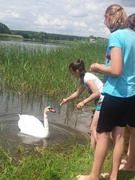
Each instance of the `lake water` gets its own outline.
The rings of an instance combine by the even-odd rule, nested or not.
[[[22,95],[9,92],[5,92],[4,89],[0,94],[0,142],[1,146],[5,149],[9,149],[13,150],[20,144],[25,146],[30,149],[33,146],[43,146],[47,147],[55,144],[61,146],[65,145],[69,145],[78,143],[83,144],[88,144],[90,140],[89,131],[89,126],[91,119],[92,114],[90,110],[90,106],[85,107],[81,110],[77,110],[77,109],[72,107],[72,104],[69,103],[62,106],[44,96],[40,96],[36,95],[33,96],[29,95]],[[44,108],[49,105],[56,109],[56,114],[49,114],[50,139],[41,139],[20,133],[20,130],[18,126],[18,122],[19,118],[18,114],[24,114],[33,115],[39,119],[43,124],[43,112]],[[59,45],[44,44],[21,42],[21,45],[27,46],[31,48],[32,47],[41,47],[50,49],[51,48],[57,48]],[[0,41],[2,43],[5,45],[13,45],[18,42],[8,42]]]
[[[35,96],[27,95],[21,95],[9,92],[9,93],[3,90],[0,94],[0,142],[2,146],[6,149],[8,148],[12,149],[18,145],[21,144],[28,147],[35,146],[48,146],[58,144],[62,145],[67,144],[71,145],[72,144],[79,143],[84,144],[89,143],[90,138],[88,133],[89,131],[89,127],[91,116],[90,109],[84,108],[81,110],[74,109],[70,104],[68,104],[61,106],[55,102],[54,102],[43,96],[33,95]],[[24,114],[33,115],[38,118],[43,123],[43,112],[44,108],[49,105],[56,109],[56,114],[49,114],[50,139],[41,139],[30,136],[20,133],[20,130],[18,126],[18,122],[19,118],[18,114]],[[3,45],[16,45],[16,44],[29,47],[29,48],[40,47],[48,49],[53,48],[53,49],[59,47],[59,45],[45,44],[26,42],[0,41]]]
[[[38,48],[39,47],[47,49],[47,50],[59,48],[57,47],[63,47],[61,45],[48,43],[44,44],[46,43],[37,42],[25,41],[20,42],[14,41],[0,41],[0,44],[2,44],[6,46],[12,46],[16,45],[21,46],[19,45],[24,46],[25,46],[29,48]]]
[[[3,148],[8,149],[6,148],[14,149],[17,145],[22,144],[27,147],[36,146],[48,146],[57,144],[58,145],[65,145],[65,144],[69,145],[79,143],[84,144],[89,143],[90,136],[88,135],[89,129],[89,125],[91,117],[90,111],[87,109],[80,110],[74,109],[68,105],[59,106],[59,104],[51,101],[45,97],[18,95],[16,94],[4,92],[0,94],[0,141]],[[18,114],[24,114],[33,115],[39,119],[43,124],[43,112],[44,108],[49,105],[53,107],[56,111],[56,113],[48,114],[49,123],[50,131],[50,139],[42,139],[34,137],[20,133],[20,130],[18,126],[18,122],[19,118]]]

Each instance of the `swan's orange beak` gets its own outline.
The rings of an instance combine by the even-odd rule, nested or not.
[[[55,113],[57,111],[51,107],[50,106],[49,111]]]

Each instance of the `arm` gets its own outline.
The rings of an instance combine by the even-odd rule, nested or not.
[[[93,100],[97,99],[100,95],[100,93],[95,83],[93,82],[95,81],[90,80],[88,82],[87,80],[87,85],[88,85],[92,92],[92,93],[89,97],[85,99],[81,102],[77,104],[77,108],[80,109],[86,104],[93,101]]]
[[[122,71],[122,52],[120,48],[116,47],[112,47],[111,50],[111,65],[107,67],[102,65],[102,64],[95,63],[90,66],[90,70],[93,71],[97,72],[97,71],[102,73],[105,74],[112,76],[116,76],[116,77],[121,75]]]
[[[59,104],[61,105],[69,101],[78,97],[84,92],[85,88],[84,86],[81,86],[79,89],[68,97],[63,99],[61,103]]]

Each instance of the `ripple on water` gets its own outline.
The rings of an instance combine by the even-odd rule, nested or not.
[[[6,120],[0,122],[0,142],[2,147],[7,148],[7,147],[12,149],[13,148],[20,144],[23,144],[27,146],[27,147],[36,146],[41,146],[60,145],[70,145],[78,143],[83,144],[85,144],[89,142],[89,135],[86,133],[70,127],[66,125],[57,123],[49,123],[50,131],[50,138],[48,139],[42,139],[34,137],[20,133],[20,131],[18,127],[18,121],[16,120],[12,120],[15,115],[11,114],[7,114],[9,115],[11,120]],[[3,117],[5,117],[4,114]]]

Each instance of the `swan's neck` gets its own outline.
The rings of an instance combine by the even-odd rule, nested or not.
[[[48,117],[46,113],[44,113],[44,128],[48,128],[49,127],[48,124]]]

